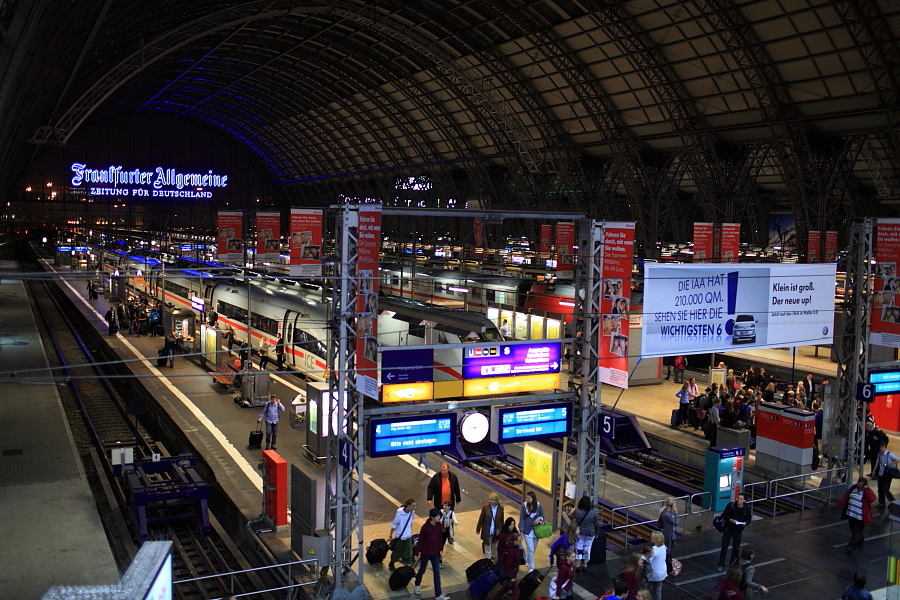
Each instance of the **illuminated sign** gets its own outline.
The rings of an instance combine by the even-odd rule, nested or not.
[[[87,164],[75,162],[71,166],[71,170],[74,174],[71,180],[71,185],[77,188],[85,184],[89,187],[89,194],[96,196],[170,197],[185,198],[211,198],[213,193],[197,188],[225,188],[228,184],[228,175],[215,174],[211,169],[204,173],[181,173],[172,168],[157,167],[151,171],[143,171],[139,169],[126,170],[121,166],[110,165],[101,169],[90,169]]]
[[[550,404],[510,407],[496,407],[492,408],[491,433],[491,441],[499,444],[519,442],[546,438],[565,437],[570,436],[572,425],[572,403],[555,403]]]
[[[463,392],[465,397],[475,396],[558,389],[560,384],[560,378],[559,373],[550,373],[535,375],[525,375],[513,377],[505,377],[474,379],[468,379],[463,381]]]
[[[869,373],[869,383],[875,385],[874,396],[885,396],[900,393],[900,370],[894,369],[893,370],[873,371]]]
[[[433,380],[433,359],[434,351],[430,349],[384,349],[381,355],[381,379],[383,384],[395,384],[406,383],[429,382]]]
[[[191,244],[179,244],[179,249],[183,251],[192,251],[193,249],[193,245]]]
[[[195,296],[191,296],[191,307],[195,310],[199,312],[205,312],[205,299]]]
[[[457,426],[457,414],[452,412],[429,415],[422,415],[375,419],[369,421],[369,456],[374,458],[388,456],[416,453],[426,450],[431,451],[448,449],[456,445],[455,434]]]
[[[415,383],[407,383],[382,386],[382,402],[399,402],[429,400],[434,397],[432,382],[417,382]]]
[[[511,376],[544,373],[558,373],[560,369],[561,343],[534,343],[532,344],[499,344],[475,345],[464,349],[463,362],[463,378],[470,379]]]
[[[540,487],[548,492],[552,490],[554,478],[553,459],[553,453],[542,450],[535,445],[525,443],[524,448],[523,471],[523,479],[528,482]]]

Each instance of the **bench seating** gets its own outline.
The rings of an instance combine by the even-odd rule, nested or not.
[[[224,390],[229,390],[234,383],[237,373],[232,365],[227,362],[222,362],[219,366],[219,371],[212,373],[213,380],[220,385],[221,385]]]

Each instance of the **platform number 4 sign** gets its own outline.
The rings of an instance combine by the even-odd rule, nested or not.
[[[356,451],[351,443],[343,439],[338,439],[338,464],[348,470],[352,470],[356,461]]]
[[[873,384],[857,382],[856,399],[861,402],[871,403],[874,402],[875,396],[875,385]]]

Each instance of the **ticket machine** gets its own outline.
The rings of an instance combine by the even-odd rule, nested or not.
[[[708,449],[706,453],[704,481],[704,498],[703,507],[716,512],[722,511],[729,502],[734,501],[741,491],[743,484],[743,463],[745,451],[743,447],[735,446],[716,446]]]

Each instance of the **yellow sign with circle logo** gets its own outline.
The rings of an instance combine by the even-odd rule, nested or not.
[[[523,479],[549,492],[553,482],[553,452],[539,449],[536,445],[524,443]]]

